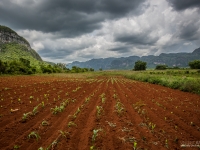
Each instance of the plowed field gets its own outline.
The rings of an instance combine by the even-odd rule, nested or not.
[[[138,150],[146,149],[150,150],[175,149],[183,149],[182,147],[190,145],[193,143],[193,147],[185,148],[186,149],[198,149],[197,147],[200,142],[200,96],[193,94],[171,89],[157,85],[130,80],[122,77],[100,77],[92,79],[77,79],[60,77],[40,76],[17,76],[13,77],[0,77],[0,149],[11,149],[34,150],[41,149],[68,150],[82,150],[97,149],[108,150],[121,149],[119,150],[132,149]]]

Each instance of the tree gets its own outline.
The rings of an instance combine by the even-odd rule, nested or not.
[[[94,71],[94,69],[92,68],[88,69],[91,71]]]
[[[5,73],[6,67],[4,63],[4,61],[3,63],[0,59],[0,74],[3,73],[1,74]]]
[[[166,65],[157,65],[155,69],[158,70],[163,70],[167,69],[168,66]]]
[[[135,62],[134,70],[137,71],[142,70],[146,70],[146,67],[147,63],[139,60]]]
[[[200,69],[200,60],[196,60],[189,62],[189,65],[191,69]]]

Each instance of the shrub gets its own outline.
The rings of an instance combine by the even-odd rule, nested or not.
[[[139,60],[135,62],[134,70],[136,71],[141,70],[146,70],[147,63]]]
[[[196,60],[189,62],[189,65],[191,69],[200,69],[200,60]]]
[[[155,69],[158,70],[163,70],[167,69],[168,66],[166,65],[157,65]]]

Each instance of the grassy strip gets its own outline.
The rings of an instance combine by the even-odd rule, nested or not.
[[[148,82],[154,84],[156,84],[168,87],[174,89],[178,89],[182,91],[189,92],[193,93],[200,94],[200,80],[199,78],[182,76],[163,75],[159,75],[149,74],[140,72],[138,73],[129,74],[123,75],[127,78],[144,82]]]

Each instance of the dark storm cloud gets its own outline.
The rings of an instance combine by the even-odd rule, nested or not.
[[[200,0],[167,0],[174,9],[179,11],[182,10],[189,8],[191,8],[198,7],[196,8],[200,7]]]
[[[153,45],[158,40],[158,36],[157,38],[151,37],[150,37],[148,32],[144,33],[137,34],[125,35],[127,34],[122,35],[118,35],[115,37],[115,41],[129,44],[134,45]]]
[[[200,39],[200,28],[198,24],[192,23],[190,23],[186,25],[182,24],[179,26],[179,36],[182,40],[183,39],[191,41]]]
[[[59,49],[55,51],[51,49],[44,49],[37,51],[41,54],[39,55],[45,58],[56,59],[63,59],[67,56],[73,53],[72,51],[68,51],[65,49]]]
[[[1,0],[0,5],[0,24],[6,22],[5,26],[6,25],[14,29],[27,29],[40,31],[45,32],[55,32],[61,36],[66,37],[73,37],[85,34],[85,33],[89,33],[93,31],[102,27],[101,22],[107,19],[114,19],[122,17],[130,12],[135,12],[136,15],[141,11],[140,6],[146,0],[96,0],[55,0],[31,1],[26,1],[22,0],[20,4],[18,1],[14,2],[13,0]]]
[[[130,52],[129,47],[118,47],[114,48],[108,50],[111,51],[112,51],[120,53],[125,53]]]

